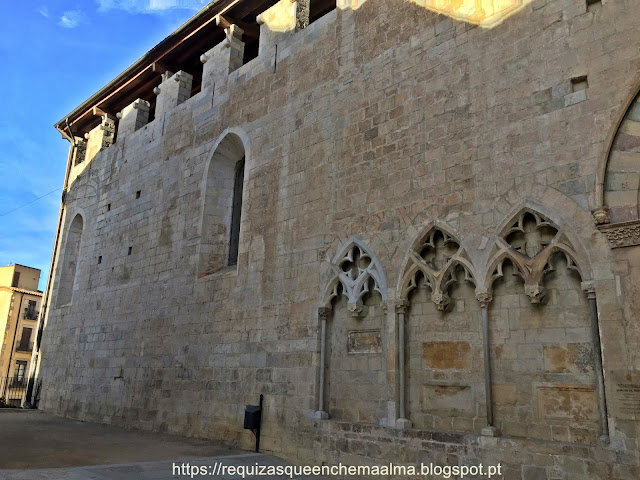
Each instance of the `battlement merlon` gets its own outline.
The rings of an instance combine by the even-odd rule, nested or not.
[[[263,50],[265,41],[269,42],[277,38],[265,35],[265,18],[279,31],[294,31],[299,28],[300,5],[306,1],[276,0],[214,0],[183,25],[153,48],[111,82],[54,125],[56,129],[73,144],[76,138],[82,138],[101,125],[105,114],[114,119],[119,112],[124,117],[136,101],[138,106],[148,102],[151,116],[158,116],[157,102],[164,102],[161,83],[167,79],[167,72],[184,72],[193,76],[191,83],[180,81],[180,90],[176,105],[210,85],[214,77],[220,78],[221,73],[227,75],[258,56],[259,50]],[[140,128],[144,113],[138,110],[139,117],[129,119],[134,123],[125,127],[123,133]],[[171,108],[174,102],[172,97],[170,104],[160,105],[161,109]],[[325,0],[317,4],[325,8]],[[120,127],[116,125],[116,130],[120,136]]]

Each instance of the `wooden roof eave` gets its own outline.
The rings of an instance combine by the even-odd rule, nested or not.
[[[148,70],[161,71],[163,58],[204,28],[212,23],[216,23],[216,16],[228,11],[242,1],[243,3],[255,3],[251,0],[214,0],[183,25],[153,48],[112,81],[58,122],[54,126],[64,137],[73,142],[74,133],[72,129],[73,125],[93,115],[94,107],[100,107],[136,82],[141,79]]]

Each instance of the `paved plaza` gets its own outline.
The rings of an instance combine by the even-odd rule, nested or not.
[[[286,466],[288,462],[271,456],[238,450],[205,440],[139,431],[66,419],[38,411],[5,409],[0,411],[0,437],[2,444],[0,451],[0,480],[78,480],[82,479],[99,480],[157,480],[187,478],[192,478],[182,466],[207,467],[207,477],[227,480],[242,478],[239,474],[222,474],[211,469],[235,466]],[[287,476],[250,476],[245,478],[259,478],[282,479]]]

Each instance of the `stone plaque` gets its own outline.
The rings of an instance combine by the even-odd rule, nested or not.
[[[597,421],[599,417],[597,395],[594,387],[589,385],[569,384],[559,384],[555,385],[537,386],[538,416],[542,418],[558,420],[571,420],[581,422],[586,422]]]
[[[438,410],[446,411],[450,412],[454,411],[461,412],[473,412],[473,400],[471,386],[465,385],[424,384],[422,390],[422,396],[421,401],[423,411]]]
[[[626,418],[635,419],[640,417],[640,383],[617,383],[615,391],[618,409],[618,413],[621,418]]]
[[[634,372],[624,371],[616,371],[611,373],[612,386],[611,391],[607,391],[608,395],[613,398],[613,405],[610,405],[610,410],[613,416],[621,419],[634,420],[640,419],[640,374]]]
[[[350,331],[348,335],[348,354],[365,354],[378,353],[382,352],[382,339],[380,330],[361,330],[357,331]]]

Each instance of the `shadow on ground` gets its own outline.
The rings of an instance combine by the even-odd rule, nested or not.
[[[192,473],[202,473],[209,478],[231,479],[248,478],[282,479],[286,478],[309,479],[319,477],[279,475],[247,475],[256,464],[283,468],[288,465],[285,461],[270,456],[246,452],[204,440],[131,430],[110,426],[76,421],[33,410],[1,409],[0,414],[0,480],[78,480],[82,479],[97,480],[160,480],[176,478],[199,478]],[[221,471],[223,467],[245,467],[245,475]]]

